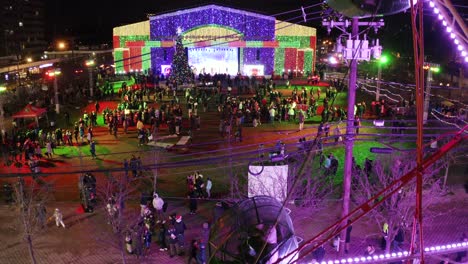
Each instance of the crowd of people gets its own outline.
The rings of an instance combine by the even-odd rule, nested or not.
[[[334,99],[342,90],[341,84],[334,81],[327,87],[294,87],[290,96],[284,96],[271,80],[237,76],[232,79],[226,75],[200,75],[199,79],[200,85],[185,86],[182,91],[167,82],[163,85],[150,86],[141,83],[131,87],[124,85],[117,93],[121,101],[115,109],[102,109],[98,101],[93,112],[85,112],[72,126],[67,118],[65,128],[52,127],[44,129],[38,128],[26,131],[16,130],[11,134],[4,133],[1,140],[3,153],[12,161],[35,160],[45,158],[50,159],[54,158],[54,147],[88,144],[93,158],[97,157],[93,131],[98,124],[98,115],[102,114],[102,121],[108,128],[108,133],[118,139],[120,133],[127,134],[130,127],[136,127],[139,145],[145,145],[151,140],[156,140],[161,128],[167,126],[169,134],[179,135],[185,133],[193,137],[193,133],[201,128],[201,112],[217,111],[220,119],[219,130],[221,136],[242,141],[242,130],[245,125],[256,127],[266,123],[286,122],[299,124],[299,130],[304,129],[305,120],[320,113],[321,119],[317,134],[317,139],[320,145],[333,133],[336,142],[342,141],[341,133],[338,125],[332,129],[332,122],[339,122],[347,117],[345,108],[334,105]],[[175,213],[166,218],[168,204],[155,192],[151,198],[142,197],[140,220],[137,229],[128,231],[125,236],[127,253],[141,255],[150,249],[153,238],[156,234],[161,251],[169,251],[170,256],[181,255],[185,252],[199,263],[206,263],[207,234],[210,226],[205,222],[202,229],[204,233],[190,243],[192,250],[186,250],[185,232],[187,228],[181,215]],[[210,178],[206,178],[198,172],[188,175],[186,180],[190,214],[196,214],[199,199],[208,199],[212,197],[211,191],[213,184]],[[320,166],[326,175],[336,175],[339,164],[338,159],[331,153],[324,155],[321,150]],[[133,156],[129,161],[123,161],[126,174],[131,173],[134,178],[141,176],[142,164],[140,157]],[[355,124],[356,134],[359,134],[360,120],[368,110],[365,102],[360,102],[355,105]],[[379,117],[388,113],[385,109],[386,102],[384,100],[371,105],[371,113]],[[106,208],[109,219],[115,218],[120,207],[112,197],[107,203]],[[353,162],[353,171],[362,170],[368,175],[372,169],[372,161],[366,159],[363,169]],[[232,90],[232,86],[238,87],[236,95]],[[61,225],[65,227],[64,223],[57,220],[57,226]],[[323,259],[323,252],[316,252]]]

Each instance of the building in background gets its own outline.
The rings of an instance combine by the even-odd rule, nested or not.
[[[234,75],[238,73],[246,75],[280,75],[284,72],[294,72],[297,76],[314,71],[316,46],[316,29],[300,25],[277,20],[273,17],[215,5],[207,5],[200,7],[160,15],[150,16],[149,20],[124,26],[113,28],[113,39],[115,67],[117,73],[144,71],[151,71],[156,74],[169,72],[172,60],[176,36],[181,33],[190,64],[195,74],[204,73],[213,74],[217,73]]]
[[[22,61],[39,59],[47,44],[45,40],[44,0],[3,0],[0,9],[0,57],[8,57],[17,60],[18,58]],[[3,62],[7,64],[6,60]]]

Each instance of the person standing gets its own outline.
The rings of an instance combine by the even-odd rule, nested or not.
[[[162,198],[158,196],[159,195],[155,192],[153,195],[153,199],[152,203],[154,208],[156,210],[156,214],[157,222],[155,223],[164,222],[164,217],[163,208],[164,202]]]
[[[210,198],[211,197],[212,181],[208,176],[206,184],[206,190],[207,198]]]
[[[331,154],[330,154],[325,158],[324,162],[324,166],[326,175],[328,175],[330,173],[331,161]]]
[[[165,223],[167,221],[163,221],[159,223],[158,222],[158,227],[159,231],[158,235],[158,239],[160,246],[160,251],[167,251],[168,249],[166,241],[166,237],[167,229]]]
[[[90,152],[92,156],[92,159],[96,159],[97,158],[96,153],[95,142],[93,139],[90,143]]]
[[[349,247],[351,235],[352,227],[353,226],[349,224],[352,222],[349,220],[348,221],[348,225],[349,225],[346,229],[345,244],[345,253],[348,254],[349,252]]]
[[[48,158],[52,159],[53,155],[53,152],[52,145],[50,141],[47,141],[46,146],[46,150],[47,150],[46,154]]]
[[[323,244],[322,245],[316,248],[312,253],[312,254],[314,258],[317,262],[315,263],[321,263],[323,261],[326,252],[324,247]],[[316,247],[317,245],[319,243],[316,243]]]
[[[192,259],[194,259],[197,264],[198,264],[197,257],[197,256],[199,249],[199,245],[197,240],[193,240],[191,241],[190,250],[190,255],[187,263],[190,264],[192,263]]]
[[[206,264],[206,243],[203,241],[199,240],[197,241],[198,245],[198,249],[196,253],[196,256],[197,264]]]
[[[288,121],[290,122],[294,121],[295,111],[294,107],[291,105],[289,105],[288,114],[288,118],[289,116]]]
[[[197,208],[197,196],[193,190],[189,195],[189,204],[190,214],[196,214]]]
[[[320,138],[323,134],[324,128],[324,124],[325,123],[321,122],[318,128],[317,133],[317,134],[316,138]]]
[[[340,130],[339,126],[336,126],[334,130],[335,142],[335,143],[339,143],[337,142],[342,141],[341,133]]]
[[[355,133],[357,135],[359,135],[359,129],[361,125],[361,122],[359,116],[356,116],[354,121]]]
[[[299,113],[299,129],[300,131],[303,130],[305,118],[304,114],[302,110],[300,110]]]
[[[60,225],[64,228],[66,228],[66,227],[63,221],[63,215],[59,209],[57,208],[56,208],[53,215],[52,215],[50,219],[55,218],[56,226],[59,227]]]
[[[182,217],[181,215],[177,215],[175,220],[174,227],[176,231],[177,239],[178,245],[179,243],[180,248],[184,248],[185,244],[185,238],[184,234],[186,229],[187,229],[185,224],[182,219]]]
[[[272,123],[274,123],[276,111],[274,107],[270,107],[269,114],[270,119],[270,123],[274,124]]]
[[[179,255],[180,255],[180,249],[178,239],[178,237],[176,233],[176,229],[174,225],[172,223],[166,231],[166,237],[169,244],[169,253],[171,258],[173,258],[176,254]]]
[[[96,101],[95,106],[95,110],[96,114],[98,114],[100,109],[100,105],[98,101]]]
[[[36,215],[38,222],[39,225],[41,229],[45,228],[47,223],[46,219],[47,217],[47,213],[46,208],[43,203],[39,203],[35,209],[36,209]]]

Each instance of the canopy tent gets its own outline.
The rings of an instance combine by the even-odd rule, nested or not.
[[[47,119],[47,115],[45,115],[47,113],[47,109],[46,108],[42,108],[36,107],[30,104],[28,104],[20,111],[16,113],[11,117],[15,119],[20,118],[35,118],[36,123],[39,127],[39,117],[43,116],[44,114]]]

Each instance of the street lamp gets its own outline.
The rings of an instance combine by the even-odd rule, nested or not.
[[[66,47],[66,43],[62,41],[61,41],[57,43],[57,48],[60,50],[64,50]]]
[[[33,61],[31,57],[29,57],[25,60],[29,63],[31,63]]]
[[[377,60],[378,70],[378,76],[376,94],[376,101],[379,101],[380,95],[381,76],[382,72],[382,66],[387,64],[389,62],[389,58],[387,55],[383,55]]]

